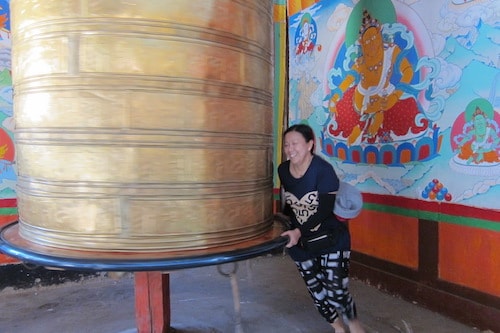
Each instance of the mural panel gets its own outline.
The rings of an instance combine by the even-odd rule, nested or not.
[[[16,177],[14,168],[15,150],[13,142],[13,133],[14,127],[12,102],[13,98],[12,93],[11,60],[11,41],[10,30],[9,1],[4,0],[0,0],[0,209],[12,206],[11,199],[15,199],[15,189]],[[8,199],[5,205],[3,199]]]
[[[500,8],[494,1],[479,0],[465,1],[438,0],[434,1],[411,0],[319,1],[291,15],[289,21],[289,90],[290,96],[289,123],[308,122],[316,131],[320,154],[332,163],[341,177],[369,193],[400,196],[420,200],[455,203],[468,206],[497,210],[500,187],[500,29]]]

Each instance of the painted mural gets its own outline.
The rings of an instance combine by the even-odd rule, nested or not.
[[[500,177],[500,8],[495,1],[477,0],[464,1],[438,0],[433,1],[413,0],[367,0],[351,1],[319,1],[291,15],[289,21],[289,123],[307,122],[315,129],[319,145],[318,152],[333,164],[342,179],[358,185],[364,192],[401,196],[419,200],[447,202],[488,209],[499,209]]]
[[[15,198],[15,188],[16,178],[14,166],[15,152],[13,141],[14,120],[13,119],[13,98],[12,87],[11,64],[11,47],[10,30],[9,1],[4,0],[0,0],[0,199],[11,199]],[[0,200],[0,208],[5,207]]]

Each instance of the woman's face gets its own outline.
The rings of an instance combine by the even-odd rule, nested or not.
[[[306,142],[305,138],[300,132],[293,131],[286,134],[284,138],[284,151],[286,156],[292,164],[299,164],[311,155],[311,150],[313,145],[313,141]]]

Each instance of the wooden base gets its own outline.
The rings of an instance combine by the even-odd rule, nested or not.
[[[168,333],[170,330],[171,315],[170,302],[170,277],[168,273],[154,272],[135,272],[135,304],[137,333]]]

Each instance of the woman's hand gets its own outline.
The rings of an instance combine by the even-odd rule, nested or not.
[[[281,236],[286,237],[290,238],[289,239],[288,243],[285,245],[287,248],[291,248],[293,246],[297,245],[299,240],[301,236],[301,232],[300,229],[296,228],[295,229],[289,230],[286,231],[281,234]]]

